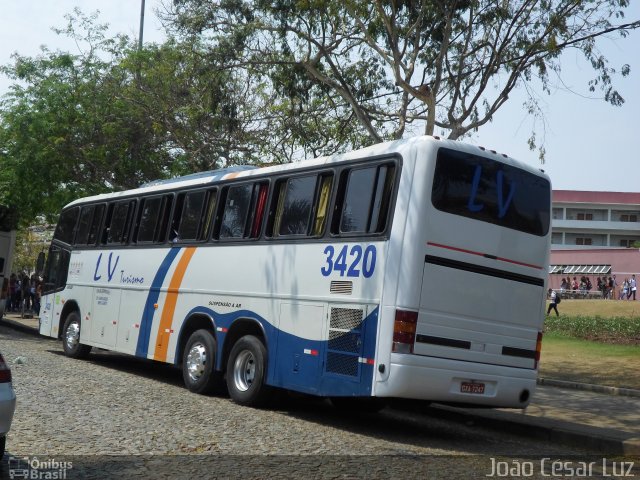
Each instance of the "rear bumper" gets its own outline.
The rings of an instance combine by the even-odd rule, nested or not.
[[[440,402],[463,403],[499,407],[523,408],[527,406],[535,390],[537,377],[536,370],[481,364],[414,355],[392,354],[389,375],[386,381],[375,382],[374,395],[382,397],[393,397],[419,399]],[[484,393],[461,393],[461,382],[479,382],[484,384]]]
[[[5,435],[9,432],[12,421],[16,403],[16,397],[13,389],[10,383],[0,383],[0,436]]]

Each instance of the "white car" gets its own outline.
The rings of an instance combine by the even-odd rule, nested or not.
[[[9,367],[4,360],[4,359],[0,353],[0,460],[3,456],[5,451],[6,441],[6,436],[8,433],[12,422],[13,416],[15,410],[16,398],[11,381],[11,372]]]

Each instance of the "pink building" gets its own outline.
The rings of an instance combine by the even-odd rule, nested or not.
[[[636,242],[640,242],[640,193],[573,191],[557,190],[553,192],[552,213],[552,243],[550,259],[549,284],[550,288],[559,288],[562,278],[575,276],[579,282],[582,275],[590,278],[595,289],[597,277],[616,275],[619,284],[634,273],[640,281],[640,249],[631,247]]]

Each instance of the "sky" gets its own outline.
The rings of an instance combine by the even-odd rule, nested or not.
[[[546,152],[545,164],[541,164],[536,151],[529,150],[527,143],[534,123],[523,108],[524,98],[522,91],[513,92],[509,100],[497,113],[491,123],[484,126],[466,141],[493,149],[543,169],[550,175],[554,189],[635,192],[640,192],[640,149],[636,148],[635,141],[640,133],[640,33],[636,31],[624,39],[616,37],[602,39],[598,46],[618,71],[626,63],[631,66],[631,75],[625,78],[617,77],[614,83],[625,100],[623,107],[614,107],[604,102],[600,91],[588,92],[588,82],[592,77],[593,71],[576,52],[568,52],[562,56],[562,82],[555,78],[551,95],[540,94],[545,118],[544,126],[539,120],[536,127],[538,141],[543,139]],[[39,53],[41,44],[53,49],[74,51],[74,45],[52,32],[51,27],[63,27],[66,23],[63,16],[79,6],[85,14],[100,11],[100,22],[110,24],[110,34],[123,33],[138,38],[141,2],[136,0],[0,0],[2,11],[0,18],[0,65],[10,63],[12,53],[33,56]],[[166,37],[155,11],[161,4],[161,0],[146,0],[144,35],[144,41],[161,42]],[[627,10],[625,23],[640,19],[640,1],[634,1]],[[7,92],[10,82],[0,75],[0,95]]]

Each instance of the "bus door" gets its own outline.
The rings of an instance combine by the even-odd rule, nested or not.
[[[59,323],[63,305],[63,299],[60,293],[66,286],[70,257],[70,252],[62,247],[55,245],[51,245],[44,272],[43,294],[42,292],[40,315],[40,332],[42,335],[53,336],[58,335],[60,326]]]

